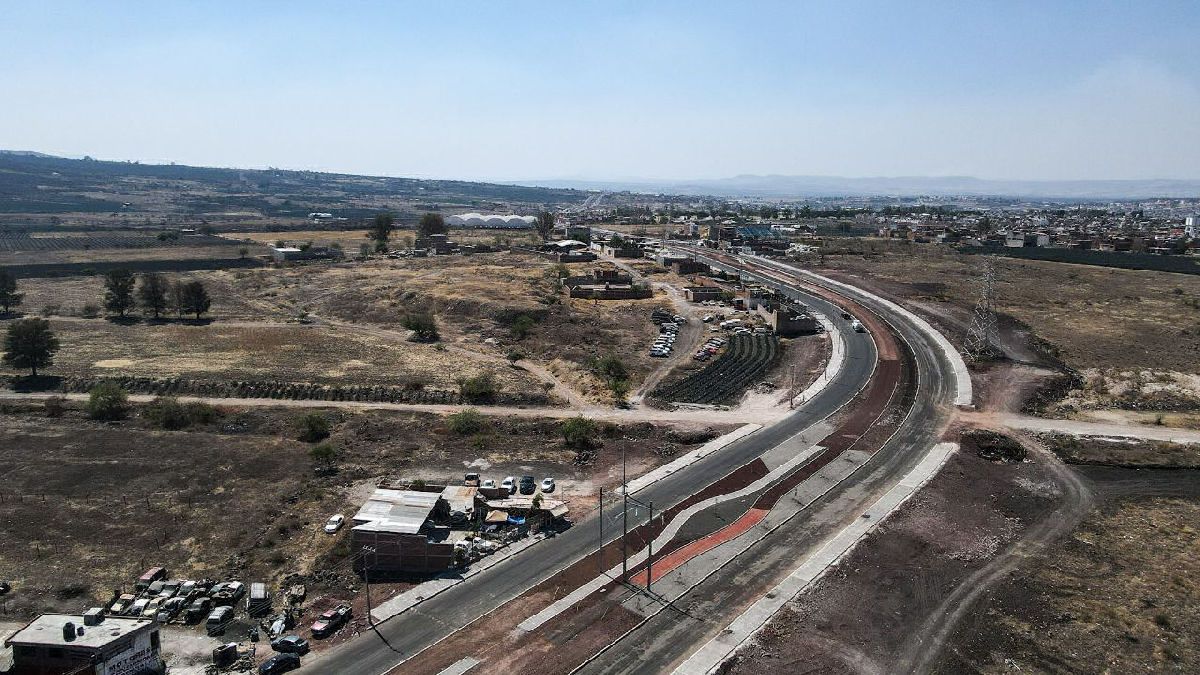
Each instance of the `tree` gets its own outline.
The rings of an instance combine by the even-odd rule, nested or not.
[[[134,295],[135,275],[128,269],[116,269],[105,274],[105,308],[111,312],[115,312],[121,317],[125,316],[127,311],[134,308],[136,304]]]
[[[198,281],[193,281],[182,284],[180,299],[181,302],[180,307],[182,312],[196,315],[196,319],[199,320],[202,314],[206,313],[209,309],[211,305],[211,300],[202,282]]]
[[[511,333],[519,339],[524,339],[536,325],[536,320],[532,317],[526,314],[521,314],[514,318],[510,326]]]
[[[298,425],[300,429],[299,440],[310,442],[316,442],[327,438],[330,434],[330,425],[327,419],[322,415],[315,413],[309,413],[300,418]]]
[[[613,249],[618,250],[625,248],[625,242],[623,238],[618,234],[613,234],[608,241],[608,246]]]
[[[6,270],[0,269],[0,306],[2,306],[5,314],[9,313],[11,309],[20,305],[23,299],[23,293],[17,292],[17,281],[15,275]]]
[[[447,426],[452,432],[462,435],[470,435],[478,433],[484,430],[487,425],[485,417],[476,408],[466,408],[459,412],[452,414],[447,417]]]
[[[565,420],[562,424],[561,429],[565,444],[569,447],[580,449],[587,449],[593,446],[598,429],[596,424],[593,420],[580,416]]]
[[[384,212],[376,215],[371,228],[368,233],[368,237],[376,242],[376,251],[386,251],[389,238],[393,229],[394,218],[391,213]]]
[[[49,322],[44,319],[32,318],[16,321],[9,325],[5,340],[5,351],[2,362],[13,368],[29,368],[33,377],[37,376],[39,368],[44,368],[52,365],[54,355],[60,347],[59,342],[50,329]]]
[[[107,381],[97,384],[89,393],[89,399],[87,405],[87,410],[91,419],[111,421],[124,418],[128,411],[127,394],[121,386],[114,382]]]
[[[371,250],[371,246],[365,243],[361,243],[359,249],[359,253],[360,257],[365,258],[369,257]]]
[[[157,320],[168,305],[168,297],[169,285],[164,276],[157,273],[146,273],[141,276],[141,284],[138,289],[138,298],[143,308],[151,312]]]
[[[420,220],[418,226],[418,233],[422,236],[427,236],[435,234],[445,234],[448,230],[442,215],[437,213],[429,212],[423,215]]]
[[[433,315],[428,313],[413,313],[405,316],[402,321],[402,325],[406,328],[414,332],[413,338],[420,341],[430,342],[437,341],[440,337],[437,327],[436,321]]]
[[[330,442],[325,442],[314,446],[309,451],[310,457],[316,462],[320,464],[332,464],[337,454],[337,450]]]
[[[482,403],[492,401],[499,390],[494,375],[489,371],[473,377],[460,379],[459,383],[460,393],[463,398],[472,403]]]
[[[543,211],[538,214],[535,226],[538,233],[541,237],[543,241],[548,241],[553,231],[555,223],[555,218],[554,214],[548,211]]]
[[[248,256],[250,250],[246,247],[240,247],[238,250],[239,258],[244,259]]]

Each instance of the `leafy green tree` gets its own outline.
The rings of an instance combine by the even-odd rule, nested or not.
[[[628,369],[622,360],[614,354],[610,354],[594,360],[591,367],[592,371],[598,376],[607,381],[618,380],[627,380],[629,376]]]
[[[464,378],[459,381],[460,393],[464,399],[472,403],[483,403],[493,400],[499,389],[493,374],[489,371],[473,377]]]
[[[589,449],[595,444],[595,439],[598,432],[598,426],[593,420],[579,416],[562,421],[561,430],[565,444],[569,447],[580,449]]]
[[[299,440],[307,442],[317,442],[330,436],[330,425],[328,420],[322,415],[315,413],[310,413],[301,417],[297,423],[300,429]]]
[[[418,226],[418,233],[422,236],[428,236],[434,234],[445,234],[448,230],[444,218],[441,214],[430,212],[426,212],[420,219]]]
[[[525,314],[521,314],[514,318],[510,326],[510,329],[513,335],[519,339],[524,339],[536,325],[536,320]]]
[[[182,311],[191,314],[195,314],[197,320],[210,309],[211,299],[203,283],[199,281],[193,281],[182,284],[180,298]]]
[[[0,269],[0,306],[2,306],[5,314],[9,313],[11,309],[19,306],[23,300],[24,294],[17,291],[17,280],[15,276],[7,270]]]
[[[371,227],[368,233],[368,237],[375,242],[375,246],[376,250],[387,251],[387,244],[393,229],[394,223],[394,218],[392,214],[387,212],[382,212],[375,216]]]
[[[98,384],[89,392],[89,399],[87,405],[88,414],[92,419],[110,421],[123,419],[128,411],[128,399],[127,392],[115,382],[106,381]]]
[[[168,306],[168,295],[170,287],[164,276],[157,273],[147,273],[142,275],[140,285],[138,289],[138,298],[144,310],[151,312],[154,318],[158,319],[160,315]]]
[[[543,241],[548,241],[553,232],[555,221],[555,215],[548,211],[542,211],[537,217],[535,224],[536,229]]]
[[[132,271],[125,269],[116,269],[105,274],[105,307],[108,311],[117,313],[120,317],[124,317],[128,311],[136,306],[134,295],[135,277]]]
[[[309,451],[310,457],[316,462],[322,464],[332,464],[337,455],[337,450],[335,446],[328,442],[324,442],[312,447]]]
[[[53,362],[53,357],[60,347],[59,341],[54,335],[45,319],[30,318],[16,321],[9,325],[5,339],[3,361],[7,366],[15,368],[29,368],[33,377],[37,376],[39,368],[49,367]]]

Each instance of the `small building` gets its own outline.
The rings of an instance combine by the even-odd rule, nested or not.
[[[708,264],[694,260],[688,259],[673,262],[671,266],[674,272],[680,275],[703,274],[710,274],[711,268]]]
[[[297,262],[320,260],[337,260],[343,258],[343,253],[340,249],[331,247],[319,247],[315,246],[295,247],[283,246],[285,247],[272,247],[272,258],[276,263]]]
[[[144,675],[165,673],[165,666],[160,655],[159,624],[148,618],[106,617],[102,611],[90,610],[84,615],[44,614],[34,619],[7,639],[4,644],[12,648],[13,666],[6,675],[64,675],[68,673],[84,675]]]
[[[352,519],[355,524],[351,531],[352,550],[355,554],[355,568],[372,572],[429,574],[447,569],[453,564],[453,545],[442,541],[438,531],[430,521],[434,516],[448,516],[448,506],[439,493],[378,488]]]
[[[722,300],[724,291],[720,287],[712,286],[688,286],[683,289],[686,301],[695,302]]]

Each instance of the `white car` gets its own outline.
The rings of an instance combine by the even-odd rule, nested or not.
[[[514,476],[505,477],[501,483],[500,487],[506,489],[510,495],[516,492],[516,480]]]
[[[554,491],[556,486],[553,478],[548,477],[543,479],[540,486],[541,492],[546,493],[550,493]]]
[[[344,515],[340,514],[335,514],[329,518],[324,527],[324,531],[331,534],[336,532],[343,526],[345,519]]]
[[[488,488],[496,488],[496,483],[494,479],[487,479],[482,482],[481,487]]]

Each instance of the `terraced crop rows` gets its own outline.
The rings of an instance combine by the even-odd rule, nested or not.
[[[32,237],[22,234],[0,234],[0,252],[28,252],[73,251],[96,249],[140,249],[173,246],[196,246],[237,245],[237,242],[222,237],[203,235],[191,235],[175,240],[160,240],[155,236],[106,234],[72,237]]]
[[[651,397],[664,401],[687,403],[712,404],[728,401],[746,389],[771,366],[778,353],[778,338],[773,335],[736,335],[731,338],[726,351],[705,368],[675,383],[655,390]]]

